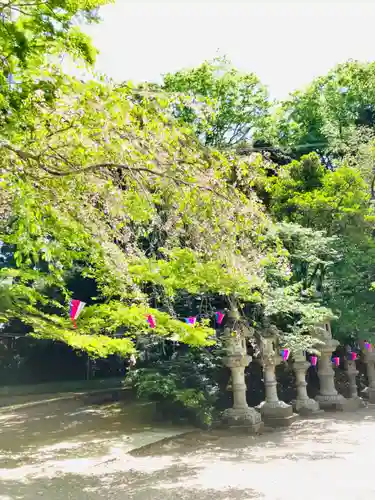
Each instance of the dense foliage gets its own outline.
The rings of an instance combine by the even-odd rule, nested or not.
[[[1,239],[9,248],[14,248],[13,259],[16,267],[3,266],[2,275],[15,279],[11,288],[12,308],[4,310],[4,319],[18,318],[33,329],[34,334],[66,341],[71,345],[97,355],[132,352],[134,343],[128,338],[109,338],[104,335],[123,333],[131,339],[150,330],[144,316],[152,313],[156,318],[156,333],[194,344],[204,344],[213,333],[207,322],[213,317],[213,307],[194,328],[175,318],[174,303],[182,292],[194,300],[210,297],[221,306],[256,304],[265,315],[277,316],[280,310],[291,313],[289,327],[308,328],[300,319],[319,312],[319,307],[302,302],[298,310],[298,290],[288,286],[289,275],[288,256],[278,235],[270,236],[274,226],[254,192],[245,195],[226,182],[227,174],[240,159],[201,147],[190,130],[177,125],[168,114],[168,102],[139,95],[132,89],[96,83],[85,84],[69,79],[60,89],[61,97],[54,100],[52,116],[50,103],[40,93],[30,97],[30,128],[21,132],[14,130],[3,134],[2,183],[12,209],[5,221]],[[72,329],[64,309],[70,294],[67,279],[74,273],[95,280],[97,295],[83,313],[78,333]],[[289,304],[294,296],[293,309]]]
[[[255,190],[271,217],[282,224],[281,238],[284,246],[290,253],[293,281],[300,280],[303,287],[314,287],[322,303],[330,307],[339,318],[334,324],[335,334],[344,341],[360,338],[370,338],[373,319],[374,246],[373,233],[374,216],[373,207],[375,175],[373,166],[374,128],[372,110],[374,106],[374,65],[351,61],[335,68],[325,76],[316,78],[306,90],[296,92],[283,102],[277,104],[271,112],[267,107],[268,99],[264,96],[264,113],[254,113],[252,118],[242,115],[241,127],[253,131],[236,148],[240,155],[245,155],[247,168],[235,168],[228,176],[227,180],[245,194]],[[230,131],[239,120],[226,112],[236,85],[227,93],[226,84],[236,72],[228,64],[219,66],[215,62],[205,64],[195,70],[183,71],[166,77],[166,86],[174,84],[173,90],[185,91],[186,95],[194,98],[193,102],[213,96],[212,89],[220,89],[220,98],[216,98],[211,117],[220,116],[222,129]],[[185,118],[182,112],[179,117],[191,123],[191,113]],[[254,126],[254,119],[264,117]],[[228,147],[227,143],[221,143],[221,147]]]
[[[0,125],[1,129],[18,127],[22,131],[28,123],[24,121],[25,103],[35,92],[42,92],[46,100],[52,101],[59,90],[61,78],[61,63],[73,61],[80,64],[91,65],[95,62],[97,51],[93,46],[90,39],[78,26],[83,23],[94,23],[99,21],[98,9],[111,0],[26,0],[7,0],[0,3]]]
[[[266,126],[271,104],[269,100],[267,91],[255,74],[243,74],[233,68],[225,58],[219,58],[211,62],[207,61],[197,68],[165,75],[162,89],[175,96],[173,103],[176,118],[192,127],[199,138],[207,145],[222,148],[232,148],[244,142]]]

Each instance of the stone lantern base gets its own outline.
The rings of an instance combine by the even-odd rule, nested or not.
[[[351,411],[350,404],[348,404],[348,400],[339,394],[332,394],[330,395],[317,395],[315,399],[319,404],[321,409],[330,411],[334,410],[339,411]]]
[[[367,399],[370,404],[375,404],[375,388],[367,387],[360,393]]]
[[[264,425],[261,419],[260,415],[255,409],[251,407],[246,408],[230,408],[225,410],[222,415],[222,420],[223,426],[241,430],[251,434],[262,433]]]
[[[288,426],[295,421],[299,417],[293,411],[293,407],[281,401],[271,402],[263,401],[257,408],[260,412],[263,418],[265,425],[272,427],[283,427]]]
[[[321,416],[324,412],[320,407],[318,402],[313,399],[309,398],[304,400],[295,400],[292,402],[293,408],[295,412],[302,416]]]
[[[355,411],[361,408],[363,408],[367,406],[363,399],[362,398],[358,396],[359,397],[354,397],[346,399],[346,411]]]

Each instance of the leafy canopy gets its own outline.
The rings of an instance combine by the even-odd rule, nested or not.
[[[375,63],[364,63],[357,61],[349,61],[335,67],[325,75],[314,79],[306,89],[297,91],[291,94],[289,98],[281,102],[274,116],[272,131],[274,144],[280,144],[290,150],[296,151],[299,155],[314,151],[327,155],[332,159],[342,156],[343,150],[358,129],[364,128],[373,130],[375,123]]]
[[[81,59],[90,64],[94,63],[97,51],[93,47],[90,39],[77,27],[78,23],[91,23],[99,21],[98,11],[99,7],[108,4],[111,0],[46,0],[42,2],[38,0],[6,0],[0,6],[0,13],[2,20],[0,27],[1,68],[4,76],[13,75],[28,67],[37,67],[37,63],[44,63],[46,54],[53,55],[61,55],[68,54],[77,59]]]
[[[239,161],[234,155],[208,150],[200,144],[191,130],[176,123],[170,113],[170,102],[162,96],[153,97],[127,84],[119,87],[98,82],[84,83],[65,77],[60,82],[59,92],[52,104],[42,92],[30,95],[24,103],[25,119],[32,125],[21,132],[16,127],[3,130],[1,166],[3,187],[7,197],[0,238],[13,252],[14,264],[2,266],[2,277],[14,279],[8,290],[11,306],[3,307],[2,315],[5,321],[17,318],[30,327],[34,335],[61,340],[99,356],[133,351],[135,338],[150,331],[145,318],[146,314],[154,314],[157,322],[156,334],[196,345],[210,344],[213,331],[204,319],[193,328],[181,321],[173,308],[182,291],[195,300],[204,296],[216,297],[221,307],[229,307],[234,301],[242,306],[254,303],[267,315],[267,302],[273,300],[269,315],[274,317],[281,311],[288,311],[287,330],[296,321],[303,328],[303,317],[321,314],[314,304],[300,307],[297,320],[287,303],[299,304],[299,290],[291,287],[285,295],[279,293],[288,281],[288,254],[275,237],[270,243],[267,237],[273,225],[253,192],[242,193],[226,181],[229,173]],[[96,283],[97,295],[89,297],[89,304],[79,321],[79,331],[73,330],[67,317],[67,303],[72,294],[69,282],[73,276],[90,279]],[[274,293],[278,294],[277,302],[272,299]]]
[[[163,89],[175,95],[174,106],[175,115],[183,122],[192,126],[199,138],[207,145],[219,148],[232,147],[246,140],[259,130],[264,128],[269,115],[270,103],[266,89],[254,74],[243,74],[239,72],[224,58],[218,58],[211,62],[207,61],[197,68],[180,71],[174,74],[168,74],[164,76]]]
[[[305,227],[304,231],[314,231],[308,241],[304,238],[302,250],[312,252],[312,246],[317,246],[314,258],[310,259],[305,255],[301,263],[295,262],[302,279],[307,283],[315,282],[318,290],[323,294],[325,303],[335,311],[340,317],[335,326],[342,339],[362,337],[370,339],[373,321],[375,320],[371,285],[375,277],[374,242],[373,238],[374,216],[373,206],[370,202],[370,192],[368,184],[358,168],[352,167],[344,163],[333,171],[325,169],[314,152],[281,168],[278,176],[267,178],[264,181],[270,196],[269,207],[280,221],[290,221]],[[290,236],[283,241],[293,257],[295,251],[290,248]],[[320,234],[328,234],[329,238],[315,239]]]

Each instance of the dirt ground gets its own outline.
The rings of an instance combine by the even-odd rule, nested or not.
[[[289,429],[279,430],[259,436],[249,436],[223,432],[195,432],[172,438],[182,429],[149,426],[135,409],[118,403],[104,406],[81,406],[75,401],[38,406],[11,413],[0,413],[0,500],[36,500],[42,498],[50,500],[152,500],[205,500],[244,499],[289,500],[335,499],[346,500],[374,500],[375,486],[373,460],[375,445],[375,408],[369,408],[353,413],[327,414],[312,420],[297,420]]]

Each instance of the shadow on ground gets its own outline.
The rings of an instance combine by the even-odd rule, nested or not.
[[[51,500],[99,500],[103,499],[156,500],[183,499],[187,500],[234,499],[299,500],[301,496],[300,483],[310,484],[313,478],[314,487],[303,491],[304,499],[329,498],[373,500],[375,493],[372,483],[371,461],[366,459],[375,446],[375,412],[373,408],[364,409],[357,412],[328,414],[312,420],[304,419],[298,420],[289,428],[266,433],[260,436],[251,436],[220,430],[211,432],[197,431],[174,437],[171,429],[155,429],[144,421],[145,408],[138,410],[120,404],[84,407],[65,404],[47,408],[33,408],[14,415],[6,415],[1,423],[0,500],[34,500],[40,498]],[[161,440],[151,443],[144,437],[159,431]],[[352,477],[361,477],[360,486]],[[135,449],[135,434],[139,446]]]
[[[149,403],[141,404],[129,404],[115,403],[107,405],[95,405],[85,406],[73,400],[71,401],[63,401],[27,408],[23,408],[11,413],[0,413],[0,441],[2,454],[12,453],[16,455],[35,446],[50,445],[56,444],[66,440],[75,439],[79,441],[86,441],[92,439],[100,439],[128,431],[132,434],[153,428],[150,417],[153,413],[153,405]]]
[[[199,467],[191,467],[174,465],[153,473],[143,473],[134,471],[128,474],[120,472],[99,477],[83,477],[69,473],[59,477],[29,480],[21,483],[3,482],[1,500],[34,500],[40,497],[55,500],[64,500],[68,499],[83,500],[103,499],[120,500],[126,499],[133,500],[171,500],[182,499],[186,500],[207,499],[227,500],[232,499],[236,500],[259,499],[264,496],[250,489],[242,489],[227,487],[220,491],[213,488],[192,488],[186,489],[180,486],[187,479],[191,480],[198,476]]]

